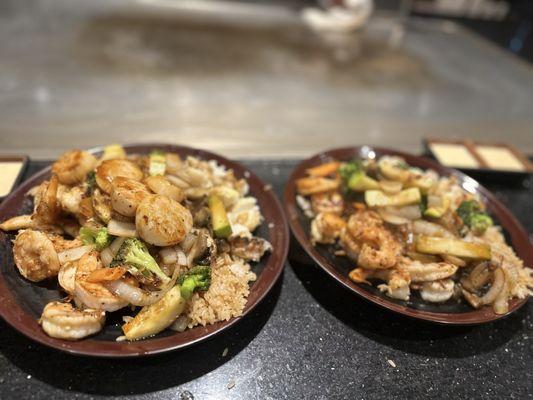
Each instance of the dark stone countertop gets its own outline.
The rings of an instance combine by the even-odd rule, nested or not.
[[[524,399],[533,397],[533,307],[531,302],[516,313],[503,320],[483,326],[458,328],[433,325],[394,315],[357,297],[341,287],[316,266],[308,262],[293,242],[288,262],[280,280],[261,304],[250,314],[232,328],[205,342],[184,350],[164,355],[134,360],[104,360],[70,356],[34,343],[0,321],[0,399],[18,398],[95,398],[107,396],[173,399],[292,399],[447,398],[503,398]],[[513,188],[489,185],[520,219],[529,232],[533,232],[533,216],[530,209],[533,190],[526,181],[526,185]],[[294,165],[294,161],[247,161],[248,165],[281,193],[284,180]],[[32,163],[28,175],[42,167],[43,163]]]

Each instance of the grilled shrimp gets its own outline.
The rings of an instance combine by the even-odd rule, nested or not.
[[[170,246],[180,243],[188,232],[192,229],[193,223],[193,219],[189,210],[176,201],[164,196],[156,194],[145,198],[138,206],[135,221],[138,234],[142,239],[151,244],[158,246]]]
[[[387,284],[378,285],[378,289],[382,292],[386,293],[386,295],[392,298],[406,301],[409,300],[410,294],[410,286],[409,288],[410,279],[409,275],[405,273],[405,271],[397,269],[393,269],[387,282]]]
[[[315,213],[327,212],[336,214],[340,215],[343,211],[344,207],[344,203],[343,198],[341,194],[337,192],[325,192],[323,193],[318,193],[311,195],[311,202],[312,208]]]
[[[83,246],[83,242],[79,239],[75,239],[71,240],[65,238],[59,235],[55,234],[48,234],[48,238],[52,241],[54,248],[58,253],[68,249],[70,249]]]
[[[111,196],[111,203],[114,210],[125,216],[131,217],[135,216],[138,205],[146,196],[150,195],[150,193],[144,184],[135,180],[119,176],[113,179],[111,183],[112,187]]]
[[[444,279],[454,275],[458,268],[456,265],[444,262],[423,263],[420,261],[404,257],[399,264],[408,271],[413,282],[429,282]]]
[[[424,282],[420,290],[420,294],[423,300],[430,302],[434,302],[438,303],[447,301],[453,296],[454,292],[454,287],[455,285],[453,279],[443,279],[430,282]]]
[[[96,166],[97,160],[93,155],[85,151],[77,150],[72,150],[63,154],[52,166],[52,172],[57,175],[60,183],[67,185],[74,185],[83,181],[91,170]]]
[[[360,268],[362,267],[358,267],[349,272],[349,276],[354,282],[359,283],[366,283],[370,284],[369,279],[376,279],[380,280],[385,281],[389,280],[391,273],[394,269],[375,269],[375,270]]]
[[[75,277],[77,266],[77,260],[72,262],[68,262],[61,266],[58,275],[58,281],[63,290],[69,294],[73,296],[75,289]]]
[[[180,202],[185,198],[184,193],[181,188],[173,184],[166,178],[160,175],[146,177],[144,181],[147,186],[151,190],[155,193],[161,195],[166,196],[176,201]]]
[[[60,186],[58,192],[58,199],[62,210],[68,213],[72,214],[76,214],[80,213],[80,204],[84,197],[84,190],[80,186],[76,186],[69,188],[64,186]]]
[[[94,270],[103,268],[97,252],[90,252],[81,257],[77,263],[77,268],[75,274],[75,289],[74,293],[75,299],[86,307],[99,310],[103,310],[111,312],[119,309],[125,307],[128,303],[120,299],[111,292],[101,283],[89,282],[88,278]]]
[[[338,178],[333,179],[322,177],[305,177],[297,180],[296,183],[297,190],[300,195],[307,196],[312,194],[332,191],[337,190],[340,186],[341,182]]]
[[[0,224],[0,228],[4,231],[13,231],[17,230],[30,228],[33,226],[34,222],[31,217],[31,215],[19,215],[21,216],[16,216],[6,220]]]
[[[356,260],[359,266],[369,269],[385,269],[393,267],[397,262],[402,249],[401,245],[394,236],[392,232],[385,227],[379,215],[372,211],[364,210],[360,210],[351,216],[348,221],[346,231],[341,237],[341,244],[349,256],[357,256]]]
[[[64,303],[55,301],[47,304],[44,309],[40,319],[40,323],[43,329],[49,336],[60,339],[71,340],[77,340],[99,332],[103,327],[105,320],[105,312],[100,310],[94,310],[88,309],[82,310],[78,310],[72,307],[71,303]]]
[[[366,268],[374,269],[391,268],[396,264],[399,252],[394,250],[394,248],[388,248],[387,245],[388,241],[382,239],[378,249],[374,248],[370,245],[365,243],[362,246],[358,259],[358,264]]]
[[[59,183],[57,175],[53,175],[49,182],[44,182],[40,187],[39,195],[35,197],[35,209],[32,218],[40,223],[51,224],[55,222],[61,212],[61,208],[58,199],[58,193]]]
[[[34,220],[31,215],[20,215],[9,219],[0,224],[0,229],[6,231],[18,231],[18,230],[31,228],[43,231],[58,233],[62,233],[63,230],[59,226],[44,224]]]
[[[328,244],[334,243],[336,239],[340,236],[346,226],[346,222],[339,216],[333,213],[323,212],[325,213],[319,213],[313,220],[311,224],[311,239],[313,243],[319,243]]]
[[[354,239],[347,229],[343,229],[340,235],[339,239],[339,243],[342,248],[345,252],[347,257],[354,261],[357,261],[359,255],[361,250],[361,246],[360,242]]]
[[[39,231],[29,229],[23,231],[18,234],[14,242],[13,252],[15,263],[20,273],[26,278],[31,281],[37,282],[50,277],[56,276],[60,268],[60,264],[57,252],[52,241],[46,234]]]
[[[212,184],[205,170],[186,165],[173,174],[181,180],[187,183],[190,188],[202,188],[206,189],[212,187]],[[188,161],[187,164],[191,164]]]
[[[410,295],[410,290],[409,286],[411,282],[411,279],[407,271],[400,267],[398,267],[387,269],[377,269],[371,270],[358,267],[350,272],[349,276],[354,282],[361,283],[365,283],[370,284],[367,279],[377,279],[388,283],[377,286],[379,290],[386,293],[389,297],[402,300],[408,300]]]
[[[113,159],[104,161],[96,168],[96,172],[95,176],[98,187],[107,193],[111,193],[112,189],[113,189],[112,184],[113,179],[117,177],[125,177],[135,181],[139,181],[143,178],[143,174],[141,170],[134,162],[123,159]]]

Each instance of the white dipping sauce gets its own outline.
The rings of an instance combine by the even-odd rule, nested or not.
[[[431,143],[430,148],[440,162],[445,165],[463,168],[479,168],[479,164],[472,154],[468,150],[464,145],[460,144],[436,143]]]
[[[487,146],[481,146],[476,146],[476,151],[480,156],[487,164],[490,168],[502,170],[519,171],[524,171],[525,167],[509,149],[505,147]]]
[[[24,164],[20,161],[0,161],[0,197],[4,197],[10,193],[21,169]]]

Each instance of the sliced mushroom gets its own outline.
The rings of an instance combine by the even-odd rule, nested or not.
[[[466,300],[475,308],[480,308],[481,306],[491,304],[495,302],[506,285],[506,277],[504,272],[502,268],[497,268],[493,273],[492,284],[489,290],[481,297],[478,296],[470,292],[463,288],[463,294]]]
[[[187,257],[187,263],[190,267],[196,261],[201,260],[201,264],[210,264],[216,256],[217,252],[216,244],[206,229],[193,229],[186,236],[180,245]]]
[[[489,282],[492,276],[490,268],[490,263],[486,262],[482,262],[477,264],[467,276],[463,276],[461,280],[461,284],[464,288],[470,292],[476,292]]]

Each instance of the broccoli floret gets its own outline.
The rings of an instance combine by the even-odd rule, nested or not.
[[[376,189],[380,186],[376,181],[368,176],[365,171],[362,160],[358,159],[353,159],[352,161],[345,163],[340,166],[339,170],[343,183],[343,190],[347,193],[348,191],[363,192],[370,189]]]
[[[178,279],[178,283],[180,286],[181,291],[181,295],[186,301],[190,298],[195,291],[205,291],[209,289],[211,282],[211,267],[207,266],[199,266],[192,269]]]
[[[97,250],[101,250],[109,246],[113,240],[114,236],[110,235],[107,230],[107,228],[100,228],[96,234],[95,239],[95,243]]]
[[[356,158],[349,162],[343,163],[339,168],[339,173],[344,182],[347,184],[351,177],[355,174],[364,173],[364,169],[363,164],[361,160]]]
[[[94,240],[93,231],[90,229],[86,227],[81,227],[79,231],[79,236],[82,241],[85,245],[94,244]]]
[[[471,216],[472,215],[481,211],[481,210],[478,203],[474,200],[470,200],[466,201],[463,201],[459,206],[457,209],[457,213],[462,220],[467,225]]]
[[[98,229],[93,229],[85,226],[80,229],[79,234],[80,238],[85,245],[94,244],[97,250],[99,251],[109,246],[115,237],[109,234],[107,228],[103,227]]]
[[[493,221],[491,217],[481,209],[480,205],[477,201],[473,200],[468,200],[461,203],[456,212],[466,226],[468,226],[475,234],[479,235],[484,233],[487,228],[493,225]]]
[[[90,171],[87,175],[86,177],[86,181],[87,185],[86,194],[91,197],[96,186],[96,182],[95,173],[94,171]]]
[[[140,240],[136,238],[127,238],[119,249],[112,262],[111,261],[111,266],[125,266],[138,272],[147,278],[152,278],[154,273],[163,283],[168,282],[170,278],[164,273],[149,252],[145,244]]]
[[[470,227],[473,231],[474,233],[479,235],[483,234],[486,230],[488,228],[493,225],[493,221],[491,217],[486,214],[474,214],[471,218],[471,223]]]

